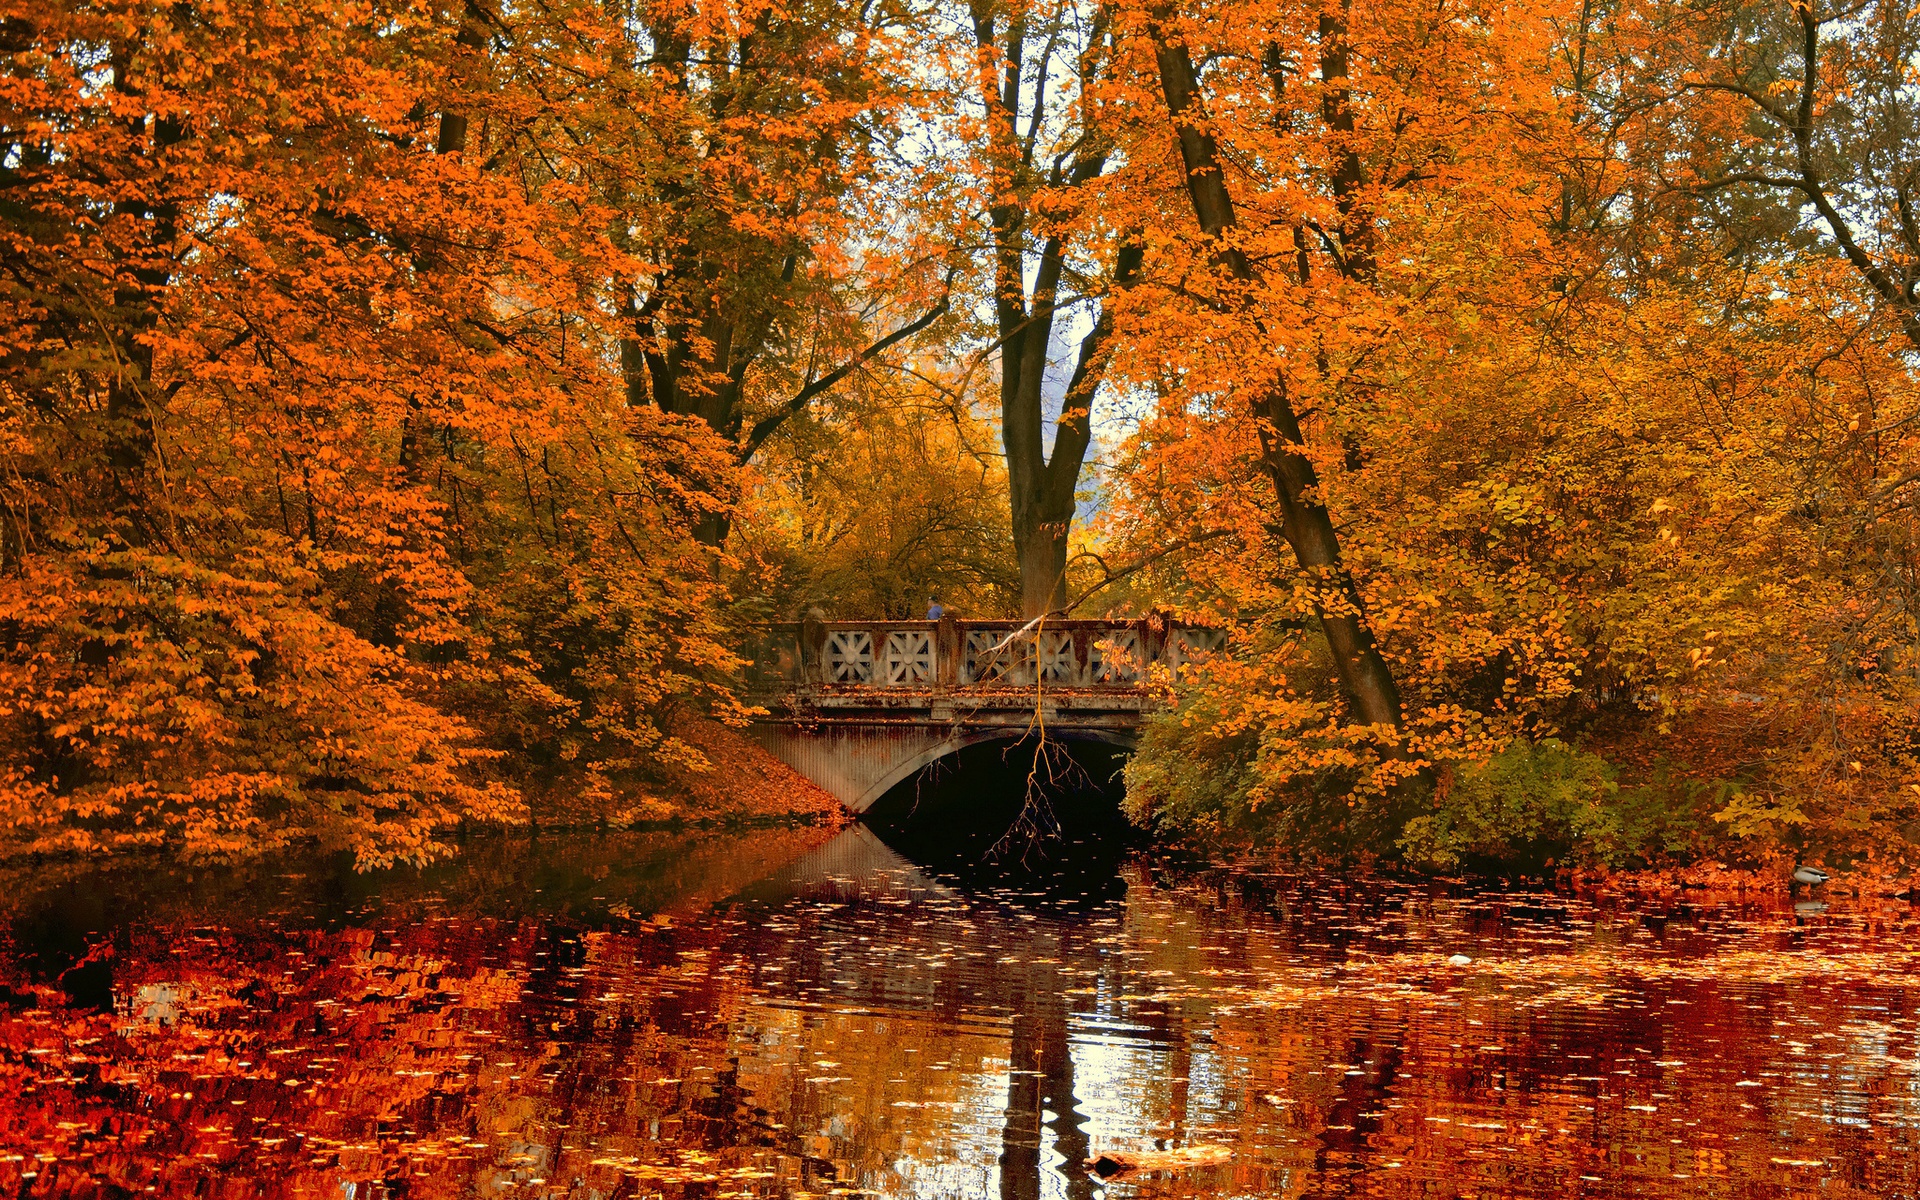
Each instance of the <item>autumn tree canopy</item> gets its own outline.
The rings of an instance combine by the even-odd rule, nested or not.
[[[14,847],[43,851],[166,845],[221,856],[317,837],[373,863],[433,858],[462,823],[522,820],[544,788],[613,799],[705,762],[675,721],[740,715],[738,666],[760,623],[819,606],[847,615],[911,617],[938,591],[976,615],[1163,610],[1230,629],[1229,650],[1173,680],[1129,776],[1134,813],[1165,828],[1397,857],[1424,864],[1904,852],[1920,834],[1919,706],[1920,264],[1911,70],[1920,17],[1898,6],[1331,0],[970,0],[969,4],[553,3],[12,3],[0,16],[0,806]]]
[[[485,52],[500,30],[413,8],[124,4],[10,12],[5,110],[5,432],[5,810],[17,833],[36,849],[176,841],[217,854],[312,834],[356,848],[367,862],[432,856],[437,832],[462,819],[514,819],[516,763],[592,761],[597,769],[676,749],[653,719],[663,700],[701,694],[728,669],[697,525],[726,500],[731,452],[706,425],[610,391],[606,361],[624,333],[607,288],[638,268],[604,233],[614,215],[543,162],[515,115],[540,109],[537,93],[492,71]]]

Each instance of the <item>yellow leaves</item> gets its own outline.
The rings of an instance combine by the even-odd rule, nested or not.
[[[1874,506],[1890,468],[1857,457],[1861,431],[1912,419],[1918,394],[1897,335],[1861,309],[1852,281],[1820,260],[1729,267],[1709,261],[1620,288],[1561,289],[1584,251],[1612,252],[1521,220],[1528,182],[1499,148],[1471,141],[1441,180],[1410,189],[1383,229],[1378,283],[1334,289],[1323,272],[1273,282],[1259,297],[1308,446],[1373,628],[1394,665],[1415,728],[1449,704],[1474,713],[1457,728],[1440,719],[1415,744],[1428,761],[1449,761],[1467,743],[1537,726],[1607,724],[1625,757],[1674,754],[1709,775],[1764,760],[1767,779],[1749,790],[1781,799],[1735,803],[1721,822],[1771,837],[1790,824],[1839,822],[1812,798],[1839,781],[1877,803],[1906,784],[1893,760],[1914,734],[1911,633],[1891,613],[1912,611],[1904,574],[1915,531]],[[1235,413],[1263,387],[1245,381],[1252,360],[1231,336],[1204,342],[1193,331],[1224,325],[1219,311],[1186,314],[1169,290],[1131,317],[1147,362],[1139,383],[1162,390],[1161,423],[1144,431],[1125,509],[1144,548],[1187,528],[1231,528],[1235,538],[1207,545],[1168,586],[1241,615],[1255,636],[1310,646],[1315,588],[1300,586],[1260,475],[1258,431]],[[1338,694],[1305,671],[1193,681],[1194,729],[1228,724],[1218,710],[1240,712],[1278,789],[1336,761]],[[1275,263],[1295,250],[1294,217],[1317,199],[1291,168],[1317,131],[1305,110],[1292,143],[1254,127],[1251,71],[1239,90],[1224,80],[1213,131],[1261,162],[1235,180],[1245,207],[1280,214],[1239,234]],[[1578,131],[1556,124],[1559,152],[1579,157]],[[1199,275],[1205,259],[1168,254],[1168,266]],[[1517,46],[1521,34],[1492,23],[1489,41]],[[1265,690],[1273,713],[1230,690]],[[1779,751],[1799,744],[1821,747],[1802,759]],[[1659,249],[1694,262],[1691,244]]]
[[[1805,826],[1811,820],[1797,802],[1757,792],[1742,791],[1734,793],[1724,806],[1712,814],[1713,820],[1726,826],[1735,837],[1748,838],[1758,836],[1777,837],[1786,826]]]

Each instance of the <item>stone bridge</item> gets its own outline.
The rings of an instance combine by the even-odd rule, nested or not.
[[[750,680],[753,700],[769,711],[752,730],[762,745],[859,813],[927,765],[974,744],[1034,735],[1131,745],[1142,716],[1155,702],[1147,682],[1155,663],[1172,669],[1223,644],[1221,631],[1174,624],[1158,617],[1134,621],[1073,621],[959,620],[949,617],[936,621],[812,621],[767,627]]]

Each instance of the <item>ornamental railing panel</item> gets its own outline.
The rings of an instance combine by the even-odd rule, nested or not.
[[[828,633],[826,651],[827,682],[839,684],[864,684],[873,682],[873,640],[870,632],[863,630],[833,630]]]
[[[990,629],[970,629],[965,632],[966,648],[965,669],[959,682],[966,684],[989,685],[1024,685],[1031,682],[1031,644],[1002,631]]]
[[[1042,682],[1059,686],[1076,686],[1083,683],[1081,663],[1076,651],[1072,632],[1064,630],[1050,631],[1042,630],[1037,639],[1039,677]]]
[[[751,669],[751,680],[758,688],[855,694],[867,690],[899,694],[899,702],[911,702],[911,694],[1023,689],[1140,692],[1155,665],[1177,671],[1227,647],[1225,630],[1187,625],[1157,617],[1130,621],[1058,621],[1032,625],[1017,620],[863,621],[817,620],[763,627]]]
[[[907,630],[890,632],[886,635],[884,683],[891,686],[908,685],[927,685],[934,682],[935,656],[933,632]]]

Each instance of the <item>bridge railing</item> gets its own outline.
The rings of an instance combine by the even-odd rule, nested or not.
[[[961,620],[950,617],[937,621],[808,621],[768,626],[755,656],[754,682],[762,687],[888,689],[942,691],[957,688],[1032,687],[1138,689],[1155,662],[1176,668],[1224,645],[1223,631],[1176,624],[1157,617],[1131,621],[1093,620],[1050,621],[1035,627],[1018,620]]]

